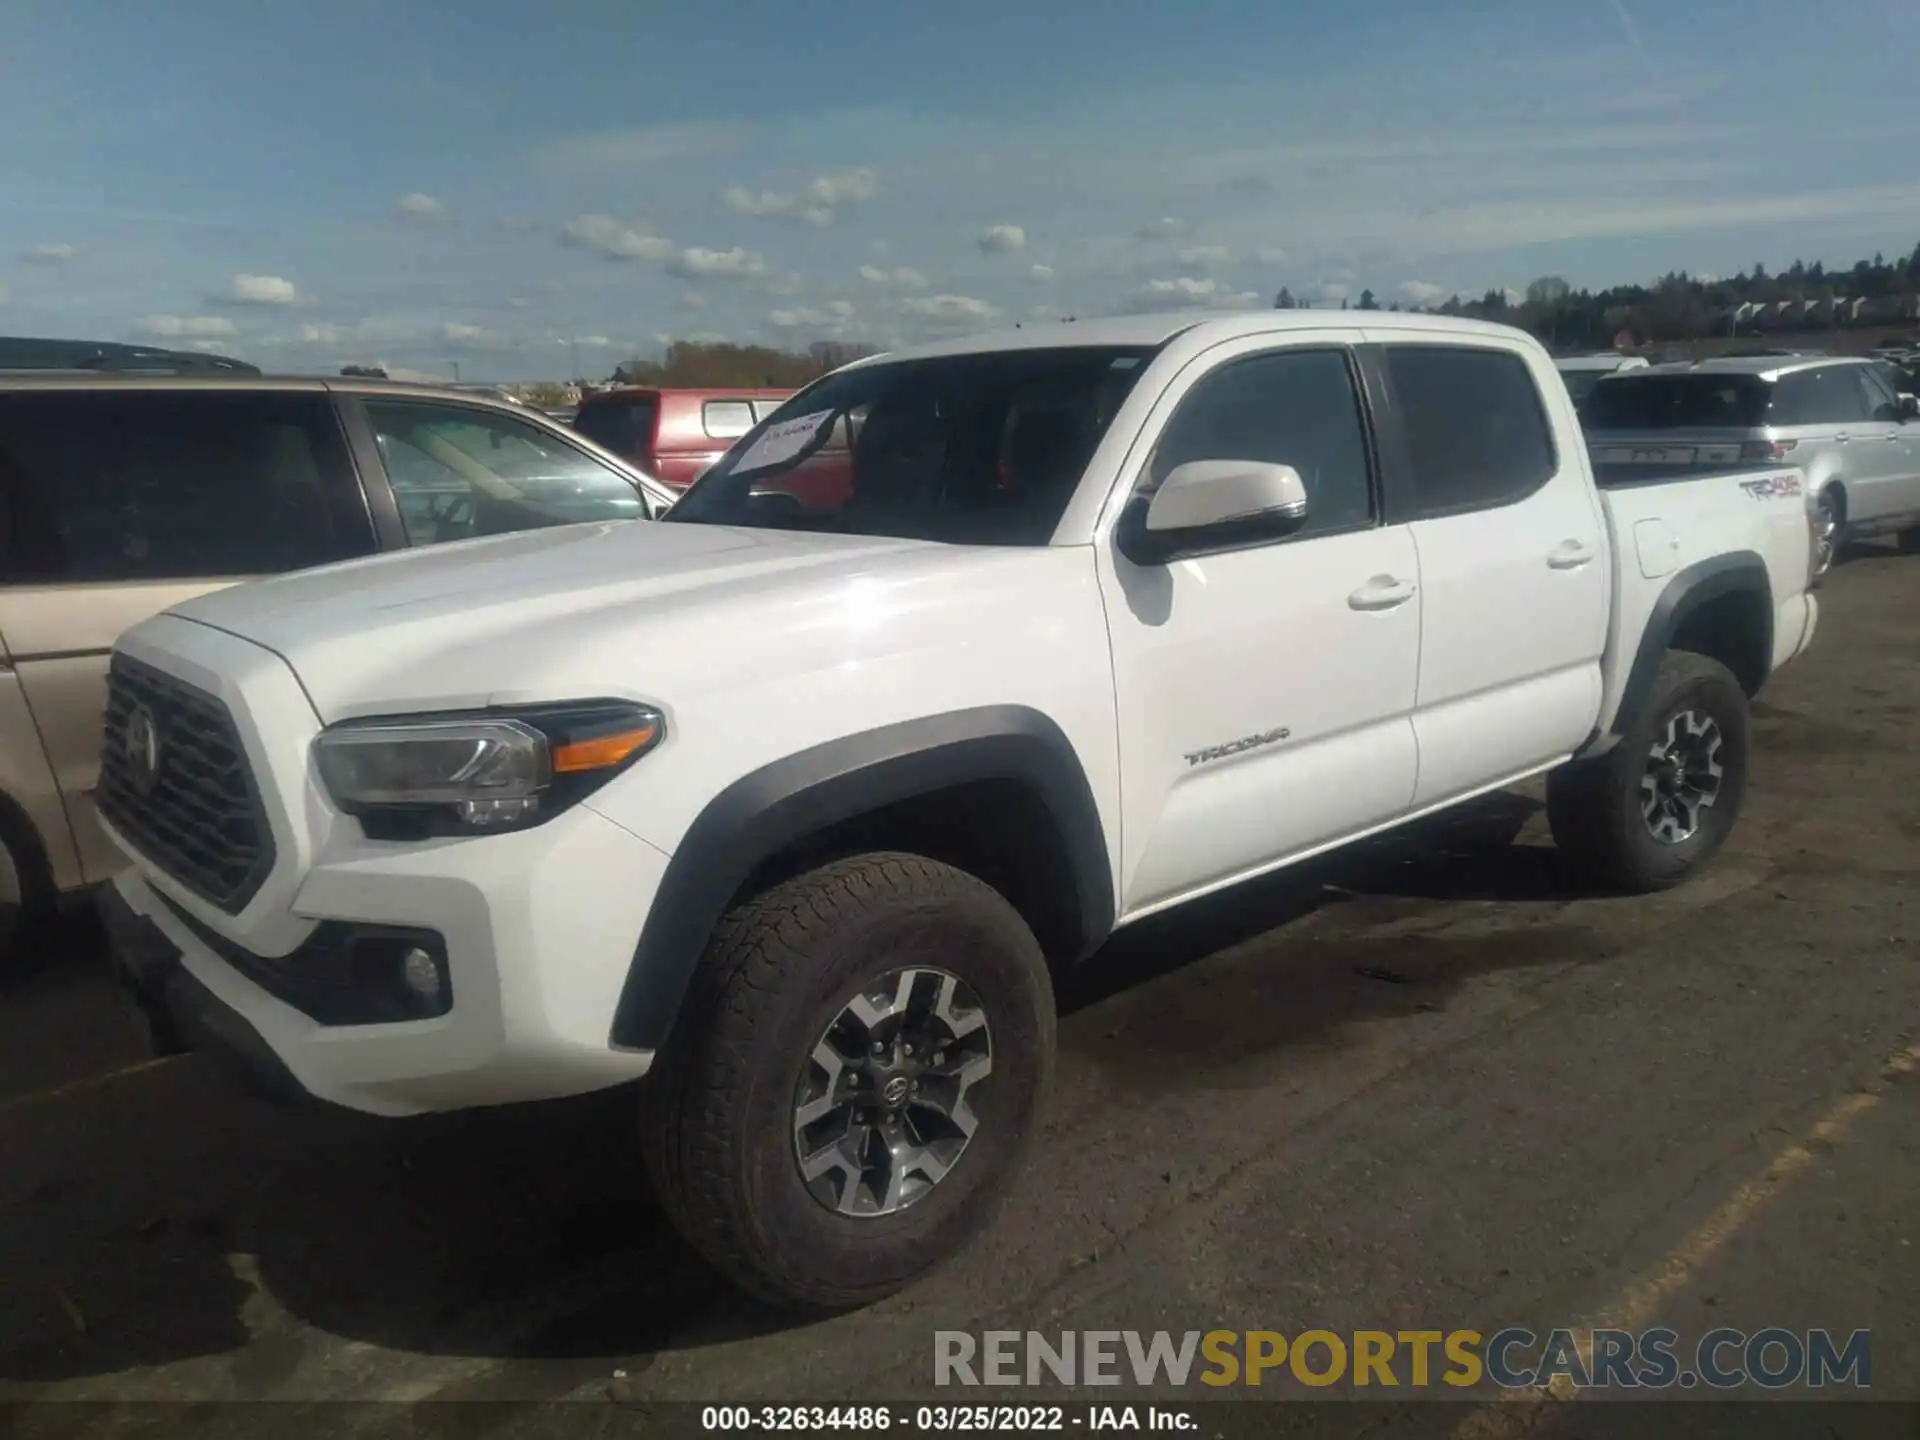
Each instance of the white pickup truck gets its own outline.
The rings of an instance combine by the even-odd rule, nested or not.
[[[1055,1043],[1049,967],[1088,959],[1117,927],[1544,771],[1556,840],[1600,878],[1631,891],[1673,885],[1705,865],[1733,828],[1749,773],[1748,698],[1812,637],[1814,531],[1797,471],[1760,471],[1597,490],[1567,390],[1543,348],[1517,330],[1422,315],[1265,313],[1103,321],[951,342],[859,362],[816,382],[735,446],[658,524],[592,523],[345,564],[198,598],[127,633],[114,655],[101,812],[130,863],[103,902],[124,979],[165,1045],[206,1044],[293,1091],[388,1116],[559,1097],[637,1080],[642,1142],[663,1202],[687,1238],[742,1286],[809,1309],[855,1306],[905,1286],[980,1226],[1040,1120]]]

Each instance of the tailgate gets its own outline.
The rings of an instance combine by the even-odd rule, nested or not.
[[[1593,432],[1586,436],[1591,460],[1597,466],[1731,469],[1742,464],[1743,438],[1728,436],[1725,431],[1693,433],[1680,431],[1616,432]]]

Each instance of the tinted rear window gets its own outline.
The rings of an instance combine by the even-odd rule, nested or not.
[[[1583,421],[1589,429],[1646,430],[1697,428],[1755,428],[1767,423],[1769,384],[1756,376],[1690,373],[1667,375],[1611,375],[1588,391],[1582,406]]]
[[[573,428],[588,439],[622,457],[642,464],[650,462],[658,408],[657,399],[649,396],[591,401],[582,406],[574,419]]]
[[[356,520],[349,501],[359,501],[345,444],[329,403],[316,396],[289,394],[52,392],[17,394],[0,403],[0,579],[46,583],[210,578],[273,574],[369,553],[375,547],[362,510]]]

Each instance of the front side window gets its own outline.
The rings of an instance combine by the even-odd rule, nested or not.
[[[1544,408],[1527,363],[1513,352],[1460,346],[1389,345],[1386,349],[1386,368],[1403,429],[1421,516],[1443,515],[1510,504],[1533,494],[1557,472],[1558,464]]]
[[[576,522],[645,517],[646,508],[630,480],[536,425],[491,411],[454,405],[369,399],[365,404],[410,544],[424,545]]]
[[[1152,354],[1150,349],[1064,346],[860,365],[828,377],[784,404],[737,443],[687,491],[665,518],[669,521],[910,538],[953,544],[1039,546],[1050,540],[1101,437]]]
[[[1896,422],[1902,417],[1897,390],[1891,386],[1886,376],[1877,367],[1859,366],[1854,368],[1869,417],[1876,421]]]
[[[1375,518],[1367,446],[1357,392],[1346,353],[1332,349],[1291,349],[1231,361],[1200,379],[1181,401],[1154,449],[1147,481],[1156,489],[1178,465],[1196,461],[1249,461],[1290,466],[1300,475],[1308,498],[1307,522],[1291,539],[1362,527]]]
[[[337,419],[325,397],[292,393],[136,392],[123,393],[17,393],[0,402],[0,518],[3,522],[5,579],[17,583],[99,582],[239,577],[273,574],[371,553],[373,538]]]

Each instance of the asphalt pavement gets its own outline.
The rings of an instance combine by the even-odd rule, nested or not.
[[[1755,707],[1756,772],[1736,841],[1698,882],[1655,898],[1604,897],[1567,879],[1547,841],[1537,791],[1498,796],[1457,815],[1132,928],[1063,982],[1060,1081],[1040,1148],[998,1224],[966,1253],[906,1295],[855,1315],[800,1325],[733,1297],[657,1221],[633,1145],[632,1096],[400,1122],[253,1102],[201,1057],[146,1061],[138,1031],[116,1012],[98,948],[78,930],[32,979],[0,994],[0,1398],[121,1402],[65,1409],[61,1434],[102,1434],[166,1414],[148,1401],[378,1401],[367,1423],[440,1400],[722,1401],[1033,1400],[1043,1392],[960,1396],[932,1385],[935,1330],[1393,1331],[1583,1326],[1871,1331],[1873,1396],[1920,1401],[1920,1084],[1912,1078],[1920,1000],[1920,559],[1864,547],[1826,582],[1815,648],[1776,678]],[[1433,1411],[1435,1433],[1509,1433],[1510,1396],[1484,1411]],[[1237,1397],[1298,1401],[1308,1391],[1272,1383]]]

